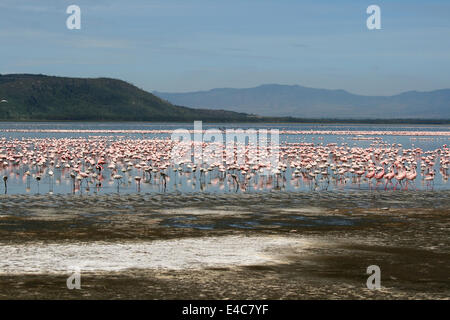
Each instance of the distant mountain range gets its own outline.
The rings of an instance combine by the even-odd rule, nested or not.
[[[157,96],[172,103],[186,106],[213,109],[220,109],[262,115],[260,116],[333,119],[415,119],[450,119],[450,89],[437,90],[428,92],[411,91],[391,96],[366,96],[353,94],[343,90],[334,90],[310,88],[297,85],[266,84],[257,87],[243,89],[223,88],[197,92],[177,93],[153,92]]]
[[[159,97],[122,80],[107,78],[74,78],[27,74],[0,75],[0,120],[13,121],[44,121],[49,120],[86,121],[177,121],[190,122],[196,120],[212,122],[314,122],[318,123],[347,122],[386,123],[450,123],[450,90],[440,90],[429,92],[409,92],[389,97],[369,97],[351,94],[342,90],[311,89],[299,86],[265,85],[248,89],[216,89],[202,92],[186,93],[167,93],[155,92]]]
[[[174,105],[159,98],[124,81],[107,78],[73,78],[26,74],[11,74],[9,75],[0,75],[0,120],[68,120],[113,121],[191,121],[195,120],[214,121],[250,121],[256,118],[246,114],[228,111],[195,109]]]

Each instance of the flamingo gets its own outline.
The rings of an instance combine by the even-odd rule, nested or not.
[[[402,182],[406,177],[406,171],[401,167],[402,170],[398,172],[396,176],[395,177],[397,181],[396,185],[394,186],[394,190],[395,190],[397,185],[400,184],[403,188]]]
[[[53,177],[54,173],[51,169],[48,173],[50,181],[50,185],[49,189],[50,188],[49,192],[53,192]]]
[[[376,172],[374,169],[375,168],[371,168],[369,172],[368,171],[365,177],[368,179],[369,187],[371,186],[371,179],[375,176]]]
[[[37,182],[38,186],[38,194],[39,192],[39,183],[41,179],[41,176],[39,175],[38,174],[35,178]]]
[[[406,183],[405,187],[407,191],[407,189],[408,183],[411,182],[413,183],[417,176],[417,173],[415,169],[411,169],[413,170],[407,172],[406,177],[407,181],[406,179]]]
[[[134,178],[137,184],[138,190],[139,193],[140,191],[140,183],[142,178],[139,176],[135,176],[135,178]]]
[[[5,174],[5,176],[3,176],[3,179],[5,187],[5,194],[7,194],[7,182],[8,178]]]
[[[385,174],[385,170],[383,167],[380,172],[375,175],[375,178],[377,182],[375,188],[376,189],[378,185],[381,181],[383,178]]]
[[[427,183],[427,189],[431,184],[433,189],[434,184],[435,172],[433,168],[433,171],[429,171],[426,175],[425,180]]]
[[[393,168],[394,167],[391,167],[390,172],[384,176],[384,177],[386,181],[385,188],[385,190],[387,190],[387,186],[389,183],[393,186],[392,180],[395,176],[395,172]]]
[[[119,192],[120,182],[120,181],[123,177],[122,175],[116,174],[114,176],[113,174],[113,179],[117,181],[117,192]]]

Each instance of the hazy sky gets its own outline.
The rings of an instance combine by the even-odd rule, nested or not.
[[[450,87],[450,1],[378,0],[331,1],[271,0],[160,0],[89,0],[0,0],[0,73],[38,73],[66,76],[93,77],[105,76],[123,79],[145,89],[171,92],[201,90],[219,87],[251,87],[266,83],[297,84],[313,87],[347,90],[351,92],[371,95],[392,94],[410,90],[432,90]],[[72,3],[81,7],[81,30],[67,30],[66,25],[66,7]],[[381,30],[368,30],[366,26],[366,8],[373,3],[381,7]]]

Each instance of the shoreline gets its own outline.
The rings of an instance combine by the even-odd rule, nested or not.
[[[275,201],[287,200],[292,201],[305,201],[301,204],[311,203],[313,201],[322,201],[331,205],[338,205],[338,207],[353,206],[358,206],[361,200],[368,201],[372,201],[369,206],[382,205],[383,201],[391,201],[392,207],[410,208],[414,208],[418,206],[410,199],[415,199],[422,202],[428,207],[450,207],[450,190],[368,190],[346,189],[345,190],[297,191],[273,191],[257,192],[235,193],[215,193],[217,192],[186,193],[174,191],[164,192],[136,193],[119,193],[97,194],[93,193],[77,194],[70,194],[66,193],[56,194],[0,194],[0,209],[4,201],[23,202],[23,206],[33,205],[29,200],[42,201],[60,200],[62,201],[66,200],[70,201],[74,200],[87,201],[91,200],[98,201],[121,201],[125,203],[135,200],[134,204],[139,204],[139,201],[150,201],[153,205],[158,204],[162,206],[175,207],[179,204],[182,208],[184,202],[190,202],[194,204],[209,202],[226,204],[228,201],[231,205],[236,200],[257,202],[274,200]],[[437,198],[441,202],[434,202]],[[339,203],[332,203],[338,199]]]
[[[365,120],[353,119],[319,119],[315,120],[309,119],[294,121],[266,121],[255,117],[255,121],[248,122],[239,120],[235,121],[204,120],[198,119],[207,124],[230,124],[234,125],[239,124],[263,124],[286,125],[322,125],[326,126],[331,125],[397,125],[401,126],[406,125],[415,125],[446,126],[450,126],[450,119],[369,119]],[[197,120],[181,120],[177,121],[173,120],[161,121],[162,120],[150,121],[115,120],[46,120],[32,119],[12,120],[0,119],[0,123],[59,123],[98,123],[105,124],[109,123],[114,124],[120,123],[137,124],[141,123],[150,124],[164,124],[164,125],[172,123],[177,124],[189,124]]]

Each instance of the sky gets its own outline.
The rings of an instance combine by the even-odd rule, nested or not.
[[[0,73],[38,73],[52,75],[80,77],[110,77],[122,79],[148,91],[183,92],[227,87],[244,88],[270,83],[295,84],[316,88],[343,89],[353,93],[368,95],[391,95],[410,90],[427,91],[450,87],[450,1],[378,0],[318,0],[312,1],[290,0],[78,0],[0,0]],[[81,30],[70,30],[66,27],[67,7],[74,4],[81,8]],[[381,30],[369,30],[366,25],[368,5],[377,4],[381,10]]]

